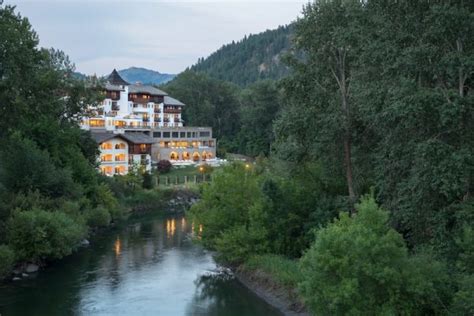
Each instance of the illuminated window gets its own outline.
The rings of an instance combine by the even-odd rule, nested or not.
[[[117,154],[119,155],[115,155],[115,161],[121,161],[121,162],[125,161],[126,157],[125,154]]]
[[[143,152],[145,152],[147,148],[147,145],[145,144],[140,144],[140,150]]]
[[[112,144],[108,142],[106,143],[102,143],[101,145],[101,149],[106,150],[112,149]]]
[[[126,149],[126,147],[125,143],[119,143],[115,145],[115,149]]]
[[[89,122],[89,125],[92,127],[104,127],[105,125],[105,124],[104,120],[91,119]]]
[[[110,154],[105,154],[107,155],[102,155],[101,157],[101,161],[104,162],[109,162],[113,161],[113,156]]]

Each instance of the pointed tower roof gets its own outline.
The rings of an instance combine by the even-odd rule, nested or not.
[[[107,80],[110,84],[115,85],[131,85],[123,79],[116,70],[115,68],[109,76],[108,76]]]

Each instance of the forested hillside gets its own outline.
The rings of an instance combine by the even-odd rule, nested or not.
[[[280,79],[288,74],[289,69],[282,61],[282,57],[289,51],[293,26],[291,23],[290,25],[282,26],[274,30],[268,30],[264,32],[246,37],[240,41],[225,45],[205,59],[201,58],[196,65],[192,66],[191,70],[204,73],[215,79],[227,81],[234,83],[240,86],[246,86],[262,79]]]
[[[165,83],[173,79],[176,76],[173,74],[160,73],[160,72],[144,68],[136,67],[129,67],[131,68],[123,69],[118,71],[123,78],[130,83],[134,83],[139,82],[143,84],[156,84],[156,85]]]

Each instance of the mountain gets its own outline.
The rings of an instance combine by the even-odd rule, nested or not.
[[[123,78],[130,83],[140,82],[144,84],[154,84],[156,85],[163,84],[173,79],[177,75],[171,74],[164,74],[157,71],[152,70],[143,68],[135,67],[132,67],[118,71]]]
[[[288,74],[289,70],[281,61],[282,56],[290,50],[293,31],[293,24],[282,26],[274,30],[268,30],[258,34],[246,36],[242,40],[225,45],[206,58],[200,58],[197,63],[190,68],[194,71],[204,73],[213,78],[232,82],[241,86],[246,86],[262,79],[279,79]]]

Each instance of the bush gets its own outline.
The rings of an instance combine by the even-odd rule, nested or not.
[[[427,256],[409,257],[406,245],[401,235],[387,226],[388,214],[377,206],[373,198],[366,198],[356,206],[358,214],[351,218],[346,213],[340,215],[340,219],[318,232],[314,243],[301,260],[301,268],[305,279],[300,284],[301,293],[307,305],[315,314],[328,315],[355,315],[438,314],[441,304],[436,288],[447,281],[446,272],[441,264]]]
[[[153,189],[154,185],[153,181],[153,177],[150,173],[146,172],[143,174],[143,178],[142,187],[144,189]]]
[[[105,207],[99,206],[98,208],[92,209],[87,210],[84,214],[84,216],[86,220],[88,226],[93,227],[105,227],[109,225],[111,220],[111,216],[109,212]]]
[[[6,245],[0,245],[0,279],[1,279],[8,275],[10,271],[13,266],[15,259],[14,252]]]
[[[160,160],[157,165],[157,169],[160,174],[168,173],[171,170],[172,166],[171,162],[168,160]]]
[[[138,208],[141,210],[150,210],[162,208],[164,204],[163,201],[164,199],[162,191],[152,190],[147,191],[143,190],[142,191],[138,191],[133,195],[127,198],[125,204],[133,208]]]
[[[265,239],[265,231],[253,226],[248,229],[244,226],[237,226],[223,232],[221,236],[216,241],[215,249],[217,250],[219,259],[232,263],[240,263],[245,261],[252,255],[264,252],[267,248],[267,243]]]
[[[54,259],[58,259],[70,254],[79,244],[86,234],[87,229],[81,222],[75,221],[70,217],[63,213],[59,212],[49,212],[41,210],[30,210],[32,211],[16,212],[8,223],[8,240],[9,244],[13,249],[19,260],[36,261],[49,258]]]

